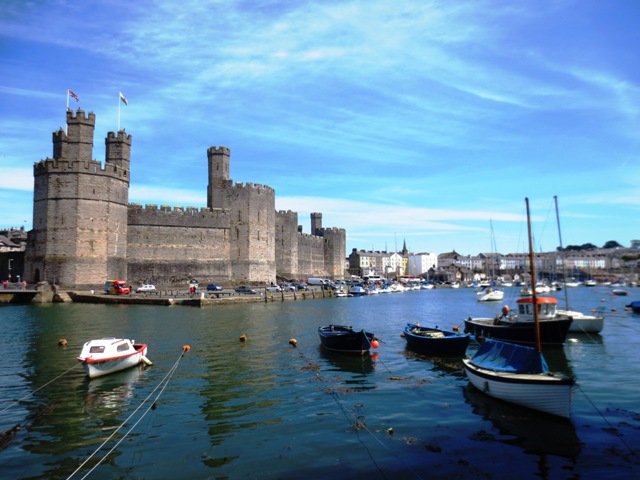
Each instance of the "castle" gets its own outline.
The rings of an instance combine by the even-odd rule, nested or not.
[[[212,147],[207,150],[208,166],[207,208],[129,203],[131,136],[123,130],[107,133],[105,163],[92,159],[95,122],[95,113],[80,110],[66,112],[67,129],[53,132],[53,158],[34,163],[34,180],[33,229],[29,232],[26,252],[24,278],[33,283],[44,281],[68,287],[94,287],[114,278],[125,279],[131,283],[150,282],[162,285],[182,285],[194,278],[202,282],[265,284],[276,282],[276,278],[297,279],[320,277],[339,279],[344,278],[346,251],[346,230],[341,228],[322,228],[322,213],[311,213],[311,234],[303,234],[296,211],[275,211],[275,190],[265,185],[234,183],[229,177],[230,149],[223,147]]]

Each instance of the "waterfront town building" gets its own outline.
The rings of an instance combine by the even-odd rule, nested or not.
[[[311,233],[304,234],[295,211],[275,211],[275,190],[267,185],[235,183],[229,178],[230,150],[224,146],[207,149],[208,170],[207,207],[129,204],[130,171],[132,136],[123,131],[107,133],[105,163],[92,159],[96,115],[79,109],[75,112],[69,109],[66,114],[67,128],[53,132],[53,156],[34,164],[33,229],[29,232],[26,250],[24,276],[31,283],[44,281],[67,287],[92,287],[103,284],[108,279],[124,279],[133,284],[145,282],[167,285],[183,285],[193,278],[203,282],[265,284],[275,283],[279,279],[304,279],[311,277],[343,279],[345,271],[346,230],[342,228],[323,228],[321,212],[311,213]]]
[[[443,253],[437,256],[433,253],[412,253],[405,250],[402,254],[394,252],[358,250],[354,248],[348,258],[348,270],[351,275],[362,277],[376,275],[393,278],[405,275],[421,276],[430,281],[443,282],[465,282],[470,283],[479,279],[527,280],[530,272],[530,259],[528,253],[493,254],[462,255],[454,251]],[[549,280],[563,279],[565,274],[569,278],[583,279],[591,277],[602,280],[623,278],[636,283],[640,272],[640,247],[634,246],[630,248],[600,249],[581,251],[569,251],[562,255],[558,251],[537,253],[533,257],[539,278]],[[399,261],[399,256],[403,257],[405,262]],[[406,268],[399,267],[406,264]]]

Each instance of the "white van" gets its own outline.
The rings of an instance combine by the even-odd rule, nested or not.
[[[321,278],[318,278],[312,277],[307,279],[307,284],[310,285],[323,285],[327,284],[327,281]]]

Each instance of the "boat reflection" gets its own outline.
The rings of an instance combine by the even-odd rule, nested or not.
[[[85,411],[89,411],[105,409],[113,409],[121,407],[125,399],[130,398],[133,394],[133,386],[139,379],[144,369],[143,364],[136,367],[97,378],[91,380],[87,379],[84,386],[86,388],[85,397]]]
[[[580,454],[582,446],[572,422],[568,419],[545,414],[496,399],[484,394],[469,384],[463,390],[465,401],[473,407],[473,413],[491,422],[504,438],[494,439],[503,443],[516,446],[529,453],[554,455],[569,458],[575,458]]]
[[[329,366],[328,371],[339,371],[365,375],[373,372],[375,364],[373,356],[378,354],[376,352],[372,355],[368,353],[364,355],[348,355],[330,352],[323,348],[319,347],[319,355],[325,362]]]
[[[462,357],[460,356],[447,357],[439,356],[430,356],[422,354],[407,346],[404,353],[407,358],[419,361],[428,362],[432,364],[431,370],[439,376],[465,376],[463,368]]]

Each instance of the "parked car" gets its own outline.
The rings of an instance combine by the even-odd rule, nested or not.
[[[104,285],[104,289],[105,293],[116,294],[130,294],[131,291],[124,280],[107,280]]]
[[[266,290],[270,292],[281,292],[282,290],[283,289],[279,286],[277,285],[273,285],[266,288]]]
[[[144,284],[136,289],[137,294],[138,293],[151,292],[156,292],[157,290],[155,286],[151,284]]]
[[[244,285],[238,286],[240,287],[235,288],[235,292],[240,293],[254,294],[258,293],[253,289],[248,286]]]
[[[290,284],[281,284],[280,286],[282,290],[283,291],[288,292],[292,292],[296,291],[296,287],[294,285]]]
[[[209,284],[206,289],[208,290],[206,291],[219,291],[223,290],[223,287],[216,284]]]
[[[308,290],[308,289],[307,285],[303,283],[299,283],[297,286],[297,289],[300,290]]]

